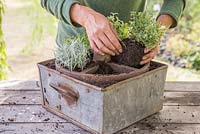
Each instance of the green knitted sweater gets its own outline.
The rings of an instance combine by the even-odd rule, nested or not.
[[[77,3],[90,7],[98,12],[99,12],[106,16],[110,15],[111,12],[116,13],[118,13],[120,19],[121,19],[126,22],[129,20],[131,11],[141,12],[145,10],[146,6],[148,6],[148,4],[147,0],[41,0],[41,4],[43,8],[44,8],[53,15],[57,17],[59,20],[57,35],[56,41],[58,45],[63,44],[64,40],[69,36],[75,35],[78,33],[83,32],[84,29],[82,27],[78,27],[73,24],[70,18],[70,9],[72,5],[72,4]],[[176,26],[179,18],[185,6],[185,0],[164,0],[164,2],[159,14],[159,15],[163,14],[167,14],[173,17],[174,21],[175,19],[173,26],[172,24],[172,28]]]

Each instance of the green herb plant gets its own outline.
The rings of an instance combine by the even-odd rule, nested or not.
[[[132,38],[139,42],[147,48],[151,48],[159,44],[157,44],[164,33],[164,28],[156,22],[151,13],[143,12],[131,12],[131,18],[129,22],[127,23],[124,22],[118,18],[117,14],[112,13],[108,18],[109,19],[116,30],[118,34],[121,39]]]
[[[117,32],[120,39],[124,39],[129,38],[131,34],[130,32],[131,28],[129,24],[124,22],[118,18],[120,17],[116,16],[119,14],[115,13],[112,13],[110,14],[112,15],[108,16],[108,20],[110,21]]]
[[[157,45],[159,45],[158,43],[163,35],[165,30],[160,24],[156,23],[155,19],[154,19],[152,14],[145,12],[132,12],[131,15],[131,19],[129,23],[131,35],[130,37],[134,39],[142,44],[147,48],[151,48]]]
[[[72,71],[77,68],[83,70],[84,68],[90,60],[90,53],[89,42],[86,34],[81,34],[79,35],[70,37],[66,39],[64,44],[58,46],[58,47],[55,53],[56,62],[62,66],[63,67],[65,67],[71,70]]]

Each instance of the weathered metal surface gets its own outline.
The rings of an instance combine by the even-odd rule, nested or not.
[[[102,124],[102,118],[103,98],[103,94],[98,87],[91,86],[87,86],[87,84],[79,84],[79,82],[73,79],[68,79],[68,77],[62,77],[65,75],[60,75],[60,73],[55,73],[52,71],[48,69],[46,69],[42,67],[41,69],[40,67],[41,76],[42,88],[43,86],[44,102],[45,108],[48,108],[48,110],[54,111],[57,113],[62,113],[66,115],[68,116],[66,117],[72,118],[74,121],[82,123],[86,126],[91,128],[99,132],[102,128],[101,122]],[[76,104],[72,105],[69,105],[67,101],[63,98],[61,93],[56,90],[50,85],[64,85],[71,88],[72,89],[81,96],[76,100]]]
[[[85,130],[86,130],[94,134],[97,134],[99,132],[89,127],[84,124],[82,124],[82,123],[77,121],[63,113],[50,108],[50,107],[43,105],[43,106],[46,110],[55,114],[61,117],[62,118],[66,119],[72,123],[84,129]]]
[[[105,134],[109,134],[117,131],[121,129],[134,123],[135,122],[155,113],[162,109],[163,100],[164,82],[165,84],[166,69],[162,69],[164,70],[159,70],[151,74],[144,77],[134,78],[128,80],[117,86],[116,85],[114,90],[108,90],[108,91],[104,93],[104,110],[103,116],[104,114],[103,121],[103,131]]]
[[[58,85],[51,83],[49,83],[50,86],[56,90],[59,94],[59,98],[60,100],[62,96],[68,104],[69,106],[74,105],[76,105],[79,98],[79,93],[70,87],[66,86],[67,85],[58,84]],[[61,110],[61,105],[59,105],[59,110]]]
[[[62,117],[70,120],[80,126],[94,133],[107,134],[113,133],[126,127],[137,121],[138,121],[152,114],[157,112],[162,109],[164,84],[166,75],[167,67],[166,65],[161,64],[153,62],[153,64],[158,67],[150,71],[138,76],[122,81],[108,87],[104,88],[100,88],[80,81],[60,73],[53,68],[47,68],[47,62],[39,64],[40,74],[42,89],[44,97],[44,107],[48,110]],[[69,88],[66,89],[62,86],[59,85],[64,85]]]

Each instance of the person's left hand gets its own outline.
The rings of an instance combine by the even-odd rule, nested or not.
[[[158,54],[160,47],[160,45],[156,45],[158,46],[148,49],[146,47],[144,51],[145,55],[143,57],[141,62],[139,63],[142,65],[143,65],[149,62]]]
[[[156,47],[149,49],[145,49],[144,53],[146,54],[144,55],[141,62],[140,63],[141,65],[145,64],[149,62],[158,54],[160,47],[160,45],[158,45]],[[162,14],[164,15],[160,15],[157,20],[157,22],[161,25],[165,27],[165,31],[167,31],[171,26],[174,22],[173,16],[172,18],[171,16],[167,14]],[[160,44],[161,40],[158,42]]]

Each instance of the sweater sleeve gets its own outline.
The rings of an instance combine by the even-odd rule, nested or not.
[[[186,4],[186,0],[164,0],[163,6],[162,7],[158,15],[158,17],[161,15],[166,14],[170,15],[174,20],[174,22],[170,28],[172,28],[176,27],[178,22],[179,18],[181,15],[184,9]]]
[[[41,4],[43,8],[44,8],[53,15],[57,18],[65,22],[66,23],[74,26],[74,24],[72,22],[70,15],[70,10],[72,5],[76,3],[80,3],[80,1],[78,0],[41,0]]]

